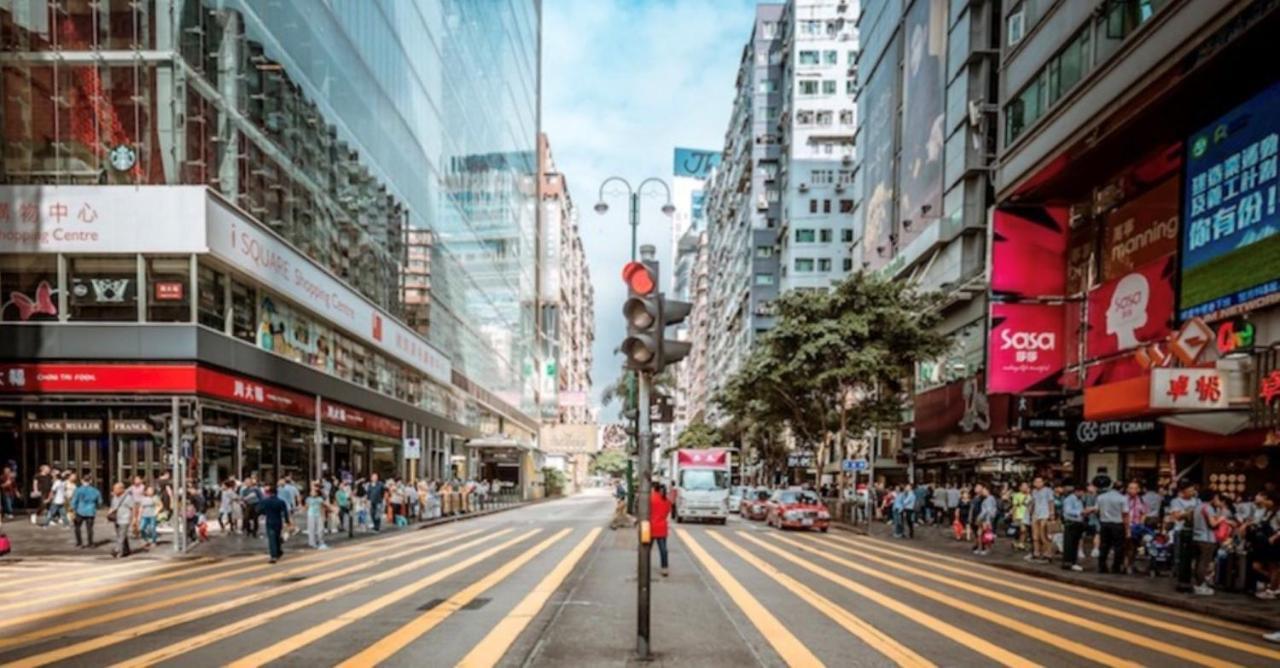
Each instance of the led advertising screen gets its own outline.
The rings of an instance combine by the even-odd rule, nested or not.
[[[1088,329],[1086,349],[1089,359],[1100,358],[1166,337],[1171,331],[1174,297],[1173,282],[1175,267],[1174,256],[1170,255],[1133,270],[1096,288],[1088,295]]]
[[[935,220],[942,214],[944,123],[943,99],[944,95],[943,66],[947,41],[947,6],[945,0],[916,0],[905,19],[906,59],[902,75],[902,136],[911,140],[903,142],[899,162],[899,224],[909,220],[915,223],[908,229],[904,226],[901,232],[900,247],[904,247],[926,227],[925,221]]]
[[[988,380],[988,393],[1061,392],[1061,377],[1066,357],[1064,336],[1066,311],[1063,304],[1016,304],[994,303],[991,307],[991,331],[988,354],[989,365]]]
[[[1068,213],[1065,207],[1020,207],[1000,209],[994,211],[992,247],[992,268],[991,287],[994,292],[1004,295],[1022,298],[1033,298],[1065,295],[1067,281]]]
[[[1184,191],[1184,230],[1181,241],[1182,256],[1179,313],[1182,320],[1197,316],[1214,319],[1259,306],[1280,298],[1280,210],[1277,173],[1280,134],[1280,84],[1275,84],[1191,136],[1188,142]]]

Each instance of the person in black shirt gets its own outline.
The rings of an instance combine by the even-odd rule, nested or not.
[[[380,532],[382,516],[384,509],[383,505],[386,489],[385,485],[381,482],[377,473],[372,473],[368,487],[369,506],[373,528],[374,532]]]
[[[264,518],[269,550],[270,563],[275,563],[283,556],[282,545],[282,534],[285,523],[289,515],[289,509],[287,504],[276,496],[274,486],[269,485],[264,487],[265,498],[258,504],[258,512]]]

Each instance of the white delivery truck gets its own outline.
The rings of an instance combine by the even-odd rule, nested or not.
[[[714,521],[724,525],[729,515],[731,452],[724,449],[679,449],[672,456],[671,478],[674,492],[674,512],[677,522],[692,520]]]

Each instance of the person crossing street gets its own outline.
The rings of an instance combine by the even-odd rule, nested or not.
[[[275,564],[283,555],[283,544],[282,535],[289,516],[289,506],[276,495],[274,486],[269,485],[264,488],[264,498],[259,504],[259,512],[264,520],[268,544],[269,562]]]

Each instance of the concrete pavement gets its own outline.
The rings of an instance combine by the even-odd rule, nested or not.
[[[197,561],[0,563],[0,665],[166,665],[617,666],[634,664],[635,532],[605,529],[613,506],[606,493],[592,493],[441,527],[383,536],[324,551],[290,549],[282,563],[271,565],[260,555]],[[1213,618],[1182,607],[1162,606],[1032,577],[903,544],[839,532],[825,535],[783,532],[734,518],[727,526],[674,525],[671,578],[655,577],[652,645],[658,665],[705,666],[957,666],[1194,665],[1216,667],[1280,665],[1280,646],[1263,643],[1260,629]]]

